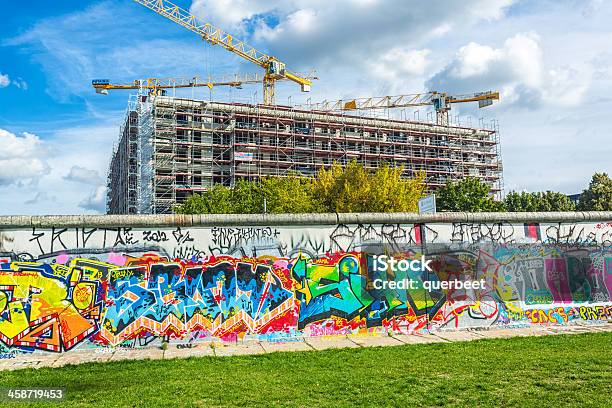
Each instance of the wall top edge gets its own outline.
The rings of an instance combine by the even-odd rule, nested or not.
[[[18,228],[73,227],[126,227],[139,228],[173,226],[189,227],[206,226],[306,226],[346,224],[389,224],[454,223],[460,222],[471,223],[536,223],[559,222],[586,222],[590,221],[607,222],[612,221],[612,211],[603,212],[568,212],[496,213],[444,213],[421,215],[414,213],[362,213],[340,214],[218,214],[208,215],[78,215],[46,216],[0,216],[0,229]]]

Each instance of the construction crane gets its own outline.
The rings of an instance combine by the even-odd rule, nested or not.
[[[262,83],[264,77],[260,74],[255,73],[253,74],[240,74],[228,75],[217,77],[209,77],[205,79],[200,77],[186,78],[149,78],[142,80],[136,80],[132,82],[120,84],[116,83],[112,83],[107,79],[98,79],[92,81],[92,85],[98,94],[107,94],[112,90],[148,90],[150,94],[160,95],[167,89],[203,87],[207,87],[211,89],[218,86],[226,86],[240,88],[246,84]],[[303,77],[313,79],[317,79],[315,71]],[[285,77],[278,80],[288,80]]]
[[[235,39],[233,35],[225,32],[209,23],[199,21],[197,17],[169,1],[163,0],[133,0],[146,7],[197,34],[212,45],[218,45],[248,61],[249,61],[265,69],[263,80],[264,105],[275,105],[275,82],[282,79],[286,79],[298,83],[301,87],[302,92],[310,92],[312,80],[301,76],[286,69],[285,64],[274,57],[261,52],[242,41]]]
[[[359,110],[382,109],[427,106],[433,106],[436,112],[437,119],[437,123],[441,125],[448,125],[449,122],[448,117],[452,104],[474,102],[478,102],[479,108],[483,108],[492,105],[495,101],[500,99],[500,94],[496,91],[483,92],[464,95],[450,95],[446,93],[434,92],[395,96],[388,96],[356,99],[332,101],[326,101],[319,103],[300,105],[295,107],[319,111],[336,112]]]

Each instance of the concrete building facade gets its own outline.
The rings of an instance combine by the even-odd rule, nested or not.
[[[404,177],[409,177],[422,170],[426,172],[428,189],[434,191],[449,181],[456,181],[468,176],[477,177],[490,185],[493,193],[500,195],[503,181],[498,126],[478,127],[442,126],[430,123],[298,109],[289,107],[210,102],[161,96],[150,98],[142,95],[131,101],[119,141],[114,151],[109,170],[107,210],[111,214],[169,214],[173,207],[195,193],[202,193],[217,183],[232,187],[239,178],[253,180],[267,176],[285,176],[293,172],[313,177],[320,168],[331,166],[334,162],[345,164],[354,159],[370,170],[384,163],[404,167]]]

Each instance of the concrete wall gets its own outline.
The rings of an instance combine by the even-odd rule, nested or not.
[[[166,340],[174,344],[220,339],[228,341],[251,339],[283,341],[305,336],[426,332],[471,327],[507,327],[549,324],[590,324],[612,319],[612,212],[602,213],[476,214],[457,213],[420,216],[413,214],[375,214],[187,216],[0,217],[0,357],[11,358],[21,353],[63,352],[83,348],[152,346]],[[433,272],[405,272],[398,268],[375,271],[374,255],[389,254],[399,259],[430,259]],[[485,281],[483,289],[425,289],[424,283],[453,281]],[[374,279],[399,280],[406,277],[424,284],[405,290],[374,287]]]

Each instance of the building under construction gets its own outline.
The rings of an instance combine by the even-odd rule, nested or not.
[[[107,209],[109,214],[170,213],[174,205],[182,202],[193,194],[205,191],[217,183],[232,187],[238,179],[256,179],[267,176],[284,176],[294,172],[307,176],[314,176],[320,168],[330,166],[335,162],[345,164],[354,159],[371,170],[384,163],[404,167],[404,177],[410,177],[422,169],[426,172],[428,189],[434,190],[449,181],[456,181],[468,176],[483,179],[497,196],[502,190],[502,169],[498,129],[494,122],[490,127],[481,122],[478,128],[363,116],[358,113],[339,113],[274,106],[210,102],[162,96],[150,97],[140,95],[131,100],[118,143],[115,147],[109,170]]]

